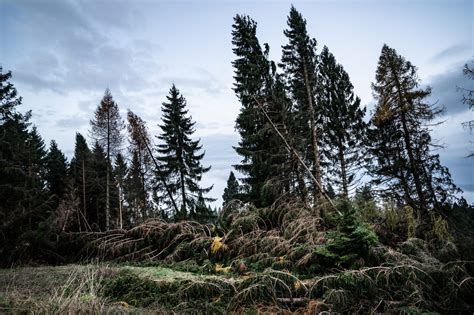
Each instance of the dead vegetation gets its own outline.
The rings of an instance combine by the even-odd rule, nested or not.
[[[463,260],[453,237],[447,237],[446,224],[440,221],[429,234],[433,238],[426,240],[411,237],[411,232],[396,225],[397,236],[387,227],[393,225],[393,215],[384,220],[383,216],[370,221],[362,222],[363,213],[358,213],[347,203],[338,205],[343,217],[329,215],[324,222],[314,217],[312,210],[299,203],[281,201],[271,207],[259,209],[236,201],[227,205],[215,225],[185,221],[174,223],[157,220],[150,220],[132,229],[63,235],[71,247],[82,248],[81,255],[89,261],[102,261],[95,265],[13,269],[0,271],[0,306],[7,311],[35,310],[40,313],[103,313],[110,312],[215,313],[219,314],[252,312],[309,314],[322,312],[375,313],[408,313],[431,312],[448,313],[473,312],[472,296],[474,291],[474,261]],[[387,234],[379,242],[372,229]]]
[[[165,279],[147,276],[127,269],[103,281],[102,296],[111,301],[123,301],[132,306],[180,312],[240,313],[256,309],[261,312],[284,312],[307,313],[328,311],[357,313],[416,312],[428,311],[443,312],[466,312],[474,310],[471,298],[474,291],[473,262],[463,261],[452,239],[433,242],[415,238],[407,238],[409,231],[397,238],[391,238],[389,243],[379,243],[369,224],[377,230],[384,230],[383,224],[394,224],[380,219],[365,223],[358,219],[354,210],[346,205],[338,206],[345,215],[331,219],[330,215],[324,223],[315,217],[312,210],[299,203],[281,201],[271,207],[260,209],[234,201],[222,212],[216,225],[186,221],[171,223],[160,220],[150,220],[130,230],[118,230],[101,233],[82,233],[79,238],[87,244],[81,252],[85,257],[118,263],[131,262],[143,266],[165,265],[175,269],[192,271],[196,275],[208,275],[204,277]],[[444,225],[439,223],[440,230],[445,233]],[[394,244],[393,239],[400,240]]]

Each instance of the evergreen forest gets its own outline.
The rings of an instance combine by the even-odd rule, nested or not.
[[[166,97],[157,101],[161,111],[160,123],[152,128],[145,119],[114,99],[114,89],[105,88],[89,117],[88,134],[76,133],[74,152],[70,158],[54,140],[47,144],[35,124],[35,115],[22,100],[21,92],[13,83],[16,73],[5,64],[0,67],[0,278],[0,313],[164,313],[220,314],[417,313],[464,314],[474,313],[474,205],[468,203],[439,155],[440,144],[431,129],[442,123],[443,105],[431,102],[432,89],[420,81],[417,66],[386,43],[380,49],[371,88],[376,104],[370,111],[356,94],[350,75],[329,48],[309,34],[305,17],[292,5],[283,32],[284,40],[278,60],[271,60],[270,47],[257,36],[257,22],[246,14],[236,14],[232,22],[233,92],[241,105],[234,124],[240,140],[234,148],[240,159],[229,174],[220,204],[203,179],[213,166],[205,163],[206,148],[196,133],[200,125],[191,115],[185,89],[170,81]],[[473,85],[458,92],[466,108],[473,109]],[[473,63],[457,70],[472,81],[474,77]],[[473,125],[472,121],[465,122],[466,134]]]

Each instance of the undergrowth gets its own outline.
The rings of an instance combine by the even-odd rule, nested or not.
[[[69,291],[62,289],[61,294],[52,294],[58,301],[71,301],[59,305],[77,304],[90,295],[94,311],[101,312],[104,305],[126,305],[132,308],[184,313],[275,312],[317,313],[322,311],[357,313],[412,313],[429,312],[450,313],[474,311],[471,297],[474,291],[473,261],[463,260],[454,236],[450,232],[448,222],[439,216],[433,216],[433,227],[425,240],[415,238],[418,220],[409,216],[410,208],[391,208],[377,216],[371,207],[356,206],[346,201],[338,202],[338,208],[342,216],[329,212],[324,222],[313,216],[314,211],[303,204],[292,202],[280,202],[270,207],[259,209],[234,201],[220,215],[218,224],[201,224],[189,221],[171,223],[159,220],[150,220],[132,229],[70,235],[71,239],[85,245],[81,254],[88,259],[98,259],[112,264],[114,271],[96,278],[93,294],[88,293],[88,285]],[[364,209],[370,209],[370,214],[363,213]]]

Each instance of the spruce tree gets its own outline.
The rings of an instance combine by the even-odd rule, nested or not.
[[[106,220],[107,214],[106,210],[107,178],[107,172],[108,166],[106,153],[102,147],[97,141],[92,148],[91,159],[89,166],[90,172],[90,177],[88,180],[88,184],[90,191],[89,195],[90,203],[90,210],[88,210],[89,217],[88,221],[94,230],[102,230],[106,229]]]
[[[320,188],[322,185],[321,156],[320,149],[321,141],[320,128],[320,107],[316,104],[317,80],[317,67],[316,40],[309,37],[306,27],[306,21],[298,11],[292,5],[287,21],[288,29],[284,31],[284,35],[288,38],[288,44],[283,46],[282,59],[280,65],[284,72],[291,98],[294,103],[294,124],[295,144],[299,144],[297,148],[300,152],[307,152],[306,148],[309,147],[311,151],[304,157],[311,163],[313,174]],[[320,198],[321,193],[316,184],[313,189],[313,197],[315,205]]]
[[[217,216],[216,212],[212,210],[210,206],[206,204],[205,198],[203,197],[202,193],[199,193],[195,205],[194,210],[190,218],[191,219],[204,224],[214,222]]]
[[[158,137],[160,143],[157,148],[162,166],[161,173],[166,179],[169,189],[173,195],[178,197],[180,202],[179,207],[179,213],[174,214],[177,219],[184,219],[192,215],[195,210],[197,200],[199,195],[208,193],[212,188],[212,186],[204,188],[199,185],[203,174],[210,170],[210,166],[206,167],[202,166],[201,161],[205,154],[200,152],[203,147],[199,144],[199,140],[192,140],[191,137],[195,131],[194,127],[194,123],[188,113],[186,101],[174,84],[171,88],[167,97],[168,102],[162,103],[162,124],[158,126],[161,128],[162,132]],[[205,201],[213,201],[212,198],[203,197]]]
[[[95,112],[94,117],[90,122],[92,128],[91,133],[92,138],[105,150],[107,162],[106,198],[105,219],[105,228],[107,231],[110,227],[110,175],[111,171],[110,167],[111,163],[111,157],[117,156],[115,155],[120,152],[122,140],[122,131],[124,128],[124,123],[120,116],[118,106],[113,99],[109,89],[106,89],[105,93],[98,107]]]
[[[223,198],[223,207],[229,202],[234,199],[238,199],[239,197],[239,188],[240,186],[233,172],[231,171],[228,178],[226,187],[224,190],[222,198]]]
[[[370,166],[377,184],[385,184],[387,194],[399,201],[405,203],[418,210],[421,217],[427,220],[427,212],[432,209],[454,200],[456,194],[459,190],[454,184],[447,168],[440,164],[439,156],[432,153],[430,149],[434,144],[426,125],[434,120],[442,111],[426,102],[426,98],[431,94],[431,88],[420,89],[416,67],[390,47],[384,44],[380,57],[376,74],[376,83],[371,84],[378,103],[372,118],[372,128],[370,132],[371,146],[371,152],[377,164]]]
[[[350,190],[353,186],[357,175],[361,168],[361,160],[364,152],[364,140],[366,135],[367,125],[364,121],[365,109],[360,107],[360,99],[354,95],[353,88],[348,75],[340,64],[337,63],[334,57],[325,45],[320,55],[319,72],[319,78],[320,86],[317,99],[321,109],[321,114],[323,121],[323,127],[324,135],[323,139],[324,147],[323,153],[328,161],[332,161],[332,163],[328,163],[328,169],[327,173],[332,177],[329,179],[339,187],[339,194],[347,198]]]
[[[30,113],[22,114],[17,110],[17,106],[21,105],[21,97],[17,96],[17,91],[11,82],[11,72],[4,73],[0,66],[0,214],[0,264],[11,264],[21,254],[23,258],[27,259],[29,254],[34,254],[36,244],[40,245],[40,241],[48,237],[47,232],[43,233],[39,229],[49,217],[53,209],[50,201],[49,194],[45,188],[44,168],[45,154],[44,143],[36,129],[30,129]]]
[[[58,148],[57,143],[52,139],[50,146],[48,154],[46,156],[46,179],[48,188],[51,194],[57,197],[58,200],[61,199],[66,192],[66,189],[68,185],[68,178],[67,173],[68,167],[66,158],[62,151]]]
[[[246,202],[251,202],[258,206],[265,206],[271,203],[289,189],[288,163],[288,155],[282,143],[262,112],[262,107],[284,134],[288,133],[285,127],[285,115],[288,109],[288,104],[283,86],[276,72],[276,65],[268,60],[269,47],[266,43],[263,51],[256,36],[257,23],[247,16],[237,15],[234,19],[232,35],[233,51],[237,58],[232,63],[235,70],[234,82],[234,90],[242,105],[236,121],[236,126],[241,138],[235,150],[243,158],[240,164],[233,166],[244,175],[242,189],[240,197]]]
[[[74,154],[70,164],[69,173],[72,178],[72,184],[76,195],[79,199],[79,205],[82,216],[86,220],[84,229],[90,228],[88,220],[91,216],[88,212],[90,209],[90,185],[91,179],[94,175],[90,168],[91,158],[92,160],[91,152],[84,137],[80,133],[76,133]],[[82,230],[82,225],[78,228]]]

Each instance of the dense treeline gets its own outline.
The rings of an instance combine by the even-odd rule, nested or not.
[[[305,18],[292,6],[284,32],[287,42],[282,47],[282,59],[277,62],[270,60],[268,43],[261,45],[257,37],[257,23],[248,16],[238,14],[234,19],[232,37],[235,75],[234,90],[242,106],[235,125],[241,137],[235,150],[243,159],[235,168],[243,177],[238,179],[231,171],[223,197],[224,209],[234,198],[258,207],[268,207],[283,197],[309,207],[318,219],[329,217],[331,199],[352,200],[363,208],[370,203],[374,208],[383,203],[399,208],[410,208],[422,227],[441,217],[449,216],[449,209],[465,204],[449,172],[432,149],[437,144],[431,137],[429,127],[441,113],[441,109],[427,103],[431,88],[421,89],[415,66],[387,45],[383,45],[372,89],[377,103],[369,119],[365,119],[366,109],[356,95],[348,74],[325,45],[319,53],[317,40],[308,35]],[[33,256],[37,259],[55,252],[56,236],[60,232],[107,231],[113,229],[128,229],[153,217],[169,221],[194,220],[203,223],[214,222],[217,214],[208,204],[216,200],[207,196],[212,188],[200,186],[201,178],[211,168],[202,164],[204,152],[199,140],[193,139],[195,123],[188,113],[186,99],[173,84],[162,107],[161,131],[153,142],[145,121],[129,110],[124,121],[111,92],[107,89],[91,119],[89,136],[76,133],[74,155],[69,163],[54,140],[47,149],[37,130],[30,121],[31,113],[22,114],[18,108],[22,101],[11,81],[11,72],[3,73],[0,67],[0,220],[0,256],[4,264]]]
[[[372,90],[377,103],[368,123],[364,119],[366,109],[360,106],[360,100],[355,94],[348,75],[325,45],[319,54],[316,40],[307,33],[305,18],[292,6],[287,23],[289,28],[283,31],[289,42],[282,47],[282,59],[277,70],[275,62],[268,60],[269,45],[264,44],[262,48],[256,35],[257,23],[247,16],[237,15],[233,27],[235,91],[242,105],[237,121],[237,127],[242,139],[236,151],[244,158],[236,168],[244,174],[239,195],[245,200],[261,206],[270,205],[284,193],[314,206],[316,215],[325,217],[321,207],[324,193],[347,199],[362,182],[360,177],[365,176],[365,181],[382,201],[395,203],[399,207],[410,206],[421,220],[429,221],[432,212],[439,212],[459,201],[460,189],[456,187],[447,168],[440,164],[439,155],[433,152],[436,142],[431,138],[429,127],[441,113],[442,109],[428,103],[427,98],[431,93],[431,88],[421,89],[415,66],[387,45],[383,45]],[[272,123],[311,170],[312,174],[306,173],[296,161],[295,154],[287,154]]]

